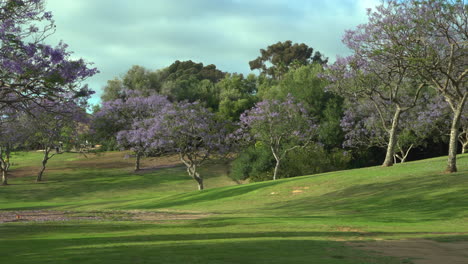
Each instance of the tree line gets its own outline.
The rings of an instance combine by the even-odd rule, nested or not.
[[[10,136],[17,126],[35,127],[48,122],[25,121],[44,112],[44,119],[53,122],[45,128],[57,128],[61,142],[80,142],[102,145],[103,150],[128,149],[135,153],[135,170],[140,169],[140,159],[145,156],[177,154],[200,189],[204,188],[203,177],[198,170],[209,158],[230,158],[230,177],[239,180],[261,181],[375,164],[379,162],[385,167],[411,159],[411,152],[432,151],[433,156],[445,154],[434,150],[433,145],[448,147],[447,172],[457,172],[456,155],[468,151],[467,60],[467,7],[462,0],[387,1],[368,11],[368,22],[344,33],[343,42],[352,52],[350,56],[338,58],[332,63],[321,53],[303,43],[279,42],[260,50],[260,55],[249,62],[252,73],[248,75],[224,72],[215,66],[189,61],[177,61],[165,68],[154,70],[135,65],[123,76],[108,81],[102,96],[102,105],[94,107],[92,115],[83,115],[83,104],[91,92],[86,86],[79,86],[80,81],[98,72],[82,60],[72,61],[64,43],[54,48],[38,42],[21,44],[30,40],[27,36],[39,32],[35,27],[13,27],[0,34],[4,43],[21,43],[2,46],[2,88],[0,132],[4,135],[0,141],[2,172],[7,173],[10,150],[32,145]],[[44,12],[40,1],[3,1],[0,15],[18,23],[48,21],[45,31],[52,29],[53,21],[49,12]],[[42,140],[53,133],[46,132],[33,144],[48,145]],[[45,146],[44,169],[51,152]],[[46,67],[37,69],[38,62]]]

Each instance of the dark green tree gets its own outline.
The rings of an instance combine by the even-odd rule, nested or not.
[[[252,74],[248,75],[245,79],[242,74],[227,74],[226,77],[216,84],[217,89],[219,92],[219,116],[227,120],[234,121],[238,121],[241,113],[248,109],[252,108],[257,101],[257,96],[255,95],[257,88],[257,77]]]
[[[249,62],[250,68],[252,70],[258,69],[262,73],[274,79],[280,79],[292,68],[298,68],[298,67],[314,63],[325,64],[328,59],[326,58],[318,51],[314,53],[312,48],[303,43],[299,44],[295,43],[294,44],[289,40],[284,42],[279,42],[275,44],[268,46],[267,49],[260,49],[261,55],[254,60]]]

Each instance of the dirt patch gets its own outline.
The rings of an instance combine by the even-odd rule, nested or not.
[[[128,152],[106,152],[108,153],[87,154],[87,158],[82,159],[74,161],[68,163],[70,167],[82,167],[100,169],[127,168],[133,171],[135,164],[135,157]],[[144,170],[148,169],[149,170],[153,170],[157,168],[171,167],[176,166],[181,164],[178,156],[174,155],[175,156],[154,157],[142,158],[140,163],[140,167]]]
[[[206,214],[191,212],[193,213],[156,212],[132,211],[97,212],[83,212],[61,211],[31,210],[27,211],[0,211],[0,223],[15,222],[34,222],[57,221],[86,220],[93,220],[97,221],[102,220],[125,221],[144,221],[193,220],[207,217],[212,214]]]
[[[337,228],[336,226],[336,231],[343,232],[353,232],[365,234],[366,232],[363,230],[351,227],[343,226],[338,226]]]
[[[377,241],[373,242],[358,242],[360,243],[353,242],[348,244],[361,249],[376,252],[383,255],[398,257],[402,259],[410,260],[416,264],[441,264],[445,263],[450,264],[468,264],[468,241],[460,242],[439,242],[431,240],[421,239],[415,239],[413,240]]]
[[[23,167],[12,170],[8,172],[8,177],[11,178],[32,177],[37,177],[37,175],[40,169],[39,165],[34,167],[33,166],[29,166],[27,167]],[[61,173],[72,172],[73,170],[69,168],[56,168],[52,167],[50,168],[46,168],[45,175],[49,173],[55,173],[59,172]]]
[[[61,166],[56,168],[54,165],[55,160],[51,160],[49,165],[46,170],[45,175],[52,173],[60,173],[71,172],[76,169],[86,168],[99,169],[128,169],[129,171],[133,171],[135,164],[135,158],[128,152],[108,152],[106,153],[97,153],[99,154],[90,153],[80,156],[80,159],[72,161],[65,161],[66,167]],[[142,158],[141,165],[142,170],[141,170],[136,173],[147,173],[164,168],[171,168],[183,165],[182,164],[177,155],[172,156]],[[14,165],[8,176],[12,178],[29,177],[36,176],[40,169],[40,165],[36,166],[31,166],[16,168]]]
[[[72,214],[74,213],[59,211],[30,210],[32,211],[0,211],[0,223],[11,222],[32,222],[55,221],[83,220],[95,220],[102,219],[101,217],[89,215],[90,216],[77,216]]]
[[[137,171],[134,172],[137,174],[143,174],[152,172],[160,169],[167,168],[173,168],[181,166],[180,162],[175,164],[165,165],[154,166],[150,167],[146,167]]]

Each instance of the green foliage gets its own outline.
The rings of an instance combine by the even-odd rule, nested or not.
[[[290,69],[294,69],[304,65],[308,65],[312,63],[323,64],[327,62],[327,58],[323,58],[319,51],[313,54],[313,48],[308,47],[305,43],[297,44],[289,40],[284,42],[279,42],[275,44],[268,46],[266,50],[262,48],[260,51],[261,55],[254,60],[250,61],[249,63],[251,70],[259,69],[261,73],[274,79],[280,80]]]
[[[281,167],[281,178],[286,178],[320,173],[341,170],[348,168],[351,156],[339,149],[335,149],[327,152],[322,146],[316,144],[303,149],[298,149],[289,153],[286,160],[283,163]]]
[[[305,105],[310,114],[319,125],[319,140],[329,149],[340,147],[343,141],[343,132],[340,123],[343,113],[343,98],[335,94],[324,91],[329,82],[318,76],[324,72],[323,67],[319,64],[313,64],[304,66],[291,70],[285,75],[283,79],[275,83],[271,81],[259,86],[258,96],[263,99],[285,99],[289,94]]]
[[[351,159],[351,155],[339,149],[335,149],[330,151],[325,150],[322,146],[315,144],[305,148],[297,149],[288,153],[285,159],[281,164],[280,169],[279,178],[286,178],[332,171],[341,170],[348,168]],[[232,162],[229,176],[233,179],[238,180],[245,180],[249,179],[252,182],[266,181],[271,180],[275,164],[275,160],[271,155],[271,150],[265,145],[257,143],[256,145],[250,147],[244,151]]]
[[[257,144],[248,148],[239,154],[239,156],[232,162],[229,176],[233,179],[238,181],[241,180],[246,180],[248,179],[253,182],[271,180],[275,164],[275,160],[271,154],[271,151],[269,147],[261,143],[257,143]]]
[[[327,93],[325,97],[326,99],[325,107],[321,113],[321,120],[318,133],[319,142],[323,143],[326,149],[328,149],[341,147],[344,140],[344,133],[340,124],[343,114],[343,98]]]
[[[205,66],[201,63],[196,63],[192,61],[176,61],[168,67],[160,70],[151,71],[141,66],[136,65],[129,69],[127,73],[121,78],[117,78],[108,81],[104,88],[104,92],[101,97],[102,101],[109,101],[125,97],[124,91],[127,90],[137,91],[142,96],[158,93],[166,95],[172,99],[178,101],[187,100],[191,101],[200,100],[206,103],[206,106],[216,110],[218,106],[217,97],[218,95],[213,85],[225,77],[225,73],[217,69],[215,65],[209,65]]]
[[[257,101],[255,94],[257,87],[257,77],[252,74],[248,75],[246,79],[242,74],[226,74],[226,76],[216,84],[216,90],[219,91],[219,110],[218,114],[221,118],[232,121],[238,121],[241,114],[246,110],[252,108]]]
[[[277,83],[262,87],[258,94],[263,99],[285,99],[290,94],[299,101],[307,105],[312,115],[317,117],[320,116],[321,110],[324,109],[326,101],[324,100],[325,94],[325,88],[328,83],[317,75],[323,72],[322,66],[317,64],[313,64],[294,69],[287,73],[282,80]]]

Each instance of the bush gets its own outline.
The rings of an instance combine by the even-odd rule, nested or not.
[[[273,157],[269,148],[261,144],[257,144],[246,149],[232,162],[231,167],[231,171],[229,175],[232,179],[237,180],[246,180],[248,179],[253,182],[269,180],[272,179],[272,173],[275,163],[274,157]]]
[[[345,169],[348,168],[351,156],[339,148],[327,152],[321,145],[315,144],[306,148],[300,149],[290,152],[286,158],[282,163],[279,170],[279,178],[286,178],[320,173]],[[273,172],[275,164],[275,160],[269,148],[260,144],[250,147],[243,152],[232,162],[231,167],[230,177],[236,180],[245,180],[249,179],[252,182],[271,180],[273,177]]]
[[[279,172],[281,178],[284,178],[314,174],[332,171],[347,169],[352,156],[340,149],[335,149],[327,152],[321,145],[315,144],[289,153],[282,165]]]

